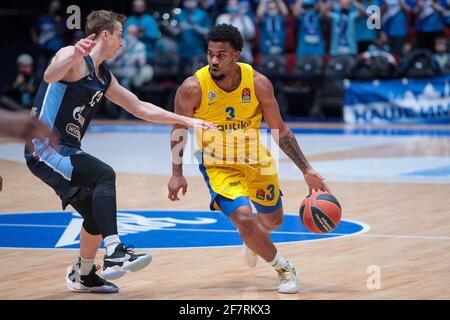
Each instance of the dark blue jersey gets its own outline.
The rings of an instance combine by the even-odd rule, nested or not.
[[[67,145],[76,148],[80,148],[82,139],[93,116],[99,104],[104,97],[111,81],[111,74],[102,63],[99,68],[99,75],[96,74],[92,58],[88,55],[83,58],[88,65],[89,74],[83,78],[75,82],[70,82],[60,81],[53,83],[48,83],[43,80],[39,88],[37,95],[35,99],[33,111],[39,119],[47,125],[59,136],[61,144]]]

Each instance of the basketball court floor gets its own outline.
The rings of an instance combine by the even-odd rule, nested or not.
[[[66,267],[73,263],[77,254],[81,219],[70,206],[64,213],[55,193],[31,174],[25,166],[21,143],[0,137],[0,174],[3,178],[3,190],[0,197],[0,299],[279,299],[450,299],[450,126],[356,127],[337,124],[291,124],[300,145],[315,169],[322,174],[343,208],[343,219],[337,229],[326,235],[313,235],[301,225],[298,215],[299,205],[309,191],[300,173],[285,155],[272,145],[272,153],[279,158],[279,174],[286,217],[283,226],[271,235],[281,253],[295,264],[301,279],[301,291],[296,295],[281,295],[276,292],[278,281],[275,271],[261,259],[255,269],[248,268],[241,255],[241,239],[233,226],[221,213],[209,211],[209,193],[196,164],[188,151],[184,170],[189,184],[187,194],[174,204],[167,197],[167,183],[171,173],[169,142],[171,128],[135,122],[121,123],[95,122],[83,141],[83,149],[111,165],[117,171],[118,217],[119,232],[124,243],[135,245],[138,250],[152,253],[154,261],[145,269],[128,275],[114,282],[121,288],[116,295],[83,294],[67,291],[64,280]],[[101,263],[104,252],[103,248],[98,254],[97,263]]]

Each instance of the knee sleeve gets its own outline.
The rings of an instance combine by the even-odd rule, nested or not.
[[[100,235],[101,233],[101,232],[93,216],[91,219],[84,219],[83,223],[83,227],[85,231],[91,235]]]
[[[83,227],[89,234],[93,235],[97,235],[101,234],[100,230],[93,212],[92,196],[78,201],[74,202],[74,201],[70,202],[71,206],[76,209],[78,213],[82,216],[84,220],[83,223]]]
[[[103,171],[102,171],[97,180],[94,195],[94,197],[116,197],[116,192],[115,183],[116,175],[114,171],[110,166],[106,167],[106,165]]]

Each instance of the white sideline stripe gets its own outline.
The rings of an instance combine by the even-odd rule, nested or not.
[[[311,233],[307,232],[295,232],[279,231],[275,231],[270,234],[287,234],[298,235],[321,236],[354,236],[363,237],[386,238],[413,239],[438,240],[450,240],[450,237],[440,236],[425,236],[403,235],[388,235],[360,233],[349,234],[345,233],[338,233],[316,234]],[[187,229],[178,228],[174,229],[158,229],[158,231],[181,231],[204,232],[227,233],[235,233],[239,231],[235,230],[225,230],[203,229]],[[66,228],[66,225],[48,225],[26,224],[0,224],[0,226],[13,227],[29,227],[62,228]]]

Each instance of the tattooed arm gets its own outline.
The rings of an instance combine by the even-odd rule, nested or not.
[[[281,117],[278,104],[274,96],[274,91],[271,82],[263,75],[255,71],[255,75],[254,79],[256,95],[260,103],[260,106],[265,120],[268,124],[271,130],[273,138],[278,144],[280,148],[296,165],[300,169],[304,176],[305,180],[309,187],[309,191],[321,190],[330,192],[330,190],[324,181],[324,178],[312,168],[299,146],[294,134],[284,122]]]

